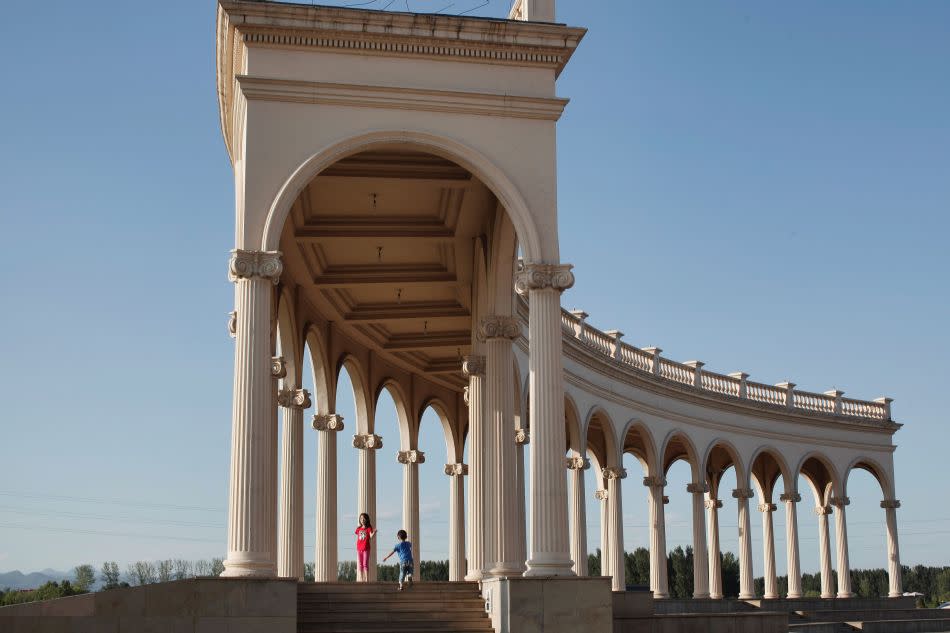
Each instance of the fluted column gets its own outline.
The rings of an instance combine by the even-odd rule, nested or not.
[[[403,474],[403,528],[408,532],[413,551],[414,560],[422,562],[422,552],[419,516],[419,494],[418,465],[425,462],[425,453],[417,450],[397,451],[397,461],[404,465]]]
[[[309,394],[305,389],[285,389],[278,394],[278,404],[282,411],[281,457],[279,537],[278,550],[278,576],[304,580],[303,511],[303,410],[311,406]]]
[[[466,572],[465,563],[465,542],[464,491],[464,476],[468,475],[468,465],[461,463],[445,464],[444,473],[449,476],[450,496],[449,537],[449,581],[463,581]]]
[[[796,504],[802,499],[798,493],[781,495],[780,500],[785,502],[786,508],[787,573],[788,581],[788,587],[787,598],[802,598],[801,571],[798,537],[797,508]]]
[[[527,516],[525,504],[526,495],[525,490],[525,446],[529,444],[530,434],[528,429],[516,429],[514,436],[516,447],[517,471],[517,481],[516,488],[518,513],[516,521],[518,557],[522,573],[526,568],[525,563],[527,559]]]
[[[694,483],[687,484],[687,491],[692,495],[692,511],[694,586],[693,599],[704,599],[710,597],[709,586],[708,559],[706,537],[704,495],[709,491],[705,483]]]
[[[818,506],[814,509],[818,516],[819,532],[819,546],[820,566],[821,588],[821,598],[834,598],[833,578],[830,548],[830,534],[828,520],[828,515],[832,513],[832,506]]]
[[[515,287],[519,294],[527,294],[529,301],[529,382],[531,443],[530,550],[525,576],[574,576],[569,550],[566,480],[562,471],[565,441],[560,299],[561,292],[574,284],[570,265],[526,264],[517,273]]]
[[[523,561],[519,557],[515,524],[517,515],[515,442],[511,441],[515,432],[514,419],[514,409],[512,340],[521,335],[521,323],[516,317],[493,314],[480,320],[477,333],[479,340],[484,341],[486,364],[484,412],[491,450],[494,456],[493,477],[496,483],[492,493],[495,540],[495,558],[491,562],[490,574],[498,577],[522,574]]]
[[[851,586],[847,528],[845,508],[851,501],[846,497],[831,498],[830,503],[837,509],[836,516],[836,537],[838,584],[837,598],[849,598],[854,596]]]
[[[277,435],[272,366],[270,327],[273,287],[282,273],[281,254],[276,252],[233,250],[229,262],[229,277],[235,284],[235,314],[232,318],[235,342],[228,525],[228,550],[223,577],[275,577],[277,572],[276,525],[278,513],[277,498]]]
[[[643,478],[643,484],[649,488],[650,520],[650,583],[655,599],[669,598],[665,526],[664,488],[667,482],[663,477],[655,475]]]
[[[768,599],[778,598],[773,521],[772,517],[777,508],[776,504],[770,503],[763,503],[758,505],[758,510],[762,513],[764,570],[764,591],[763,598]]]
[[[571,555],[574,562],[574,571],[577,576],[588,576],[587,551],[586,506],[584,476],[584,471],[590,467],[589,459],[579,455],[565,458],[566,466],[570,472],[571,484],[570,512],[571,516]]]
[[[740,583],[739,600],[755,598],[751,547],[751,529],[749,511],[749,499],[755,495],[751,489],[734,489],[732,495],[737,499],[738,511]]]
[[[343,417],[336,414],[318,414],[313,416],[311,426],[317,433],[315,531],[314,577],[316,582],[335,582],[338,578],[337,478],[337,434],[344,429]]]
[[[600,515],[600,526],[601,576],[610,576],[610,561],[609,524],[608,502],[607,504],[608,494],[606,489],[599,489],[594,492],[594,498],[599,501]]]
[[[490,495],[494,493],[492,473],[493,462],[484,411],[485,356],[470,355],[463,358],[462,371],[469,379],[466,401],[468,405],[469,417],[469,454],[471,478],[469,484],[469,522],[468,529],[470,550],[466,580],[479,580],[487,575],[487,571],[494,558],[494,531],[489,527],[494,525],[491,499]]]
[[[624,556],[621,482],[627,475],[626,469],[618,467],[608,467],[603,469],[602,473],[607,486],[607,517],[610,570],[613,591],[625,591],[626,587]]]
[[[359,449],[358,470],[357,516],[361,513],[367,513],[373,521],[377,521],[376,506],[376,451],[382,448],[383,442],[380,436],[373,434],[355,434],[353,438],[353,447]],[[377,580],[377,544],[371,542],[366,581],[373,582]]]
[[[889,597],[900,597],[902,593],[902,581],[896,515],[896,511],[901,505],[899,500],[891,499],[881,501],[881,508],[885,509],[886,513],[887,540],[888,560]]]
[[[709,510],[708,533],[708,543],[710,598],[717,599],[723,599],[721,566],[721,558],[719,532],[718,511],[723,505],[721,500],[711,498],[705,500],[705,507]]]

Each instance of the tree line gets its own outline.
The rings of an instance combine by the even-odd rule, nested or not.
[[[932,607],[950,599],[950,567],[917,566],[902,566],[902,583],[904,592],[917,592],[925,595],[920,601],[921,606]],[[693,593],[693,548],[677,546],[668,554],[667,567],[670,598],[691,598]],[[859,597],[866,598],[887,597],[889,590],[888,574],[884,568],[851,570],[852,591]],[[625,582],[627,586],[650,586],[650,555],[647,549],[642,547],[624,554]],[[720,556],[724,597],[735,598],[739,595],[739,560],[732,552],[724,552]],[[821,597],[821,575],[805,573],[802,577],[802,592],[805,597]],[[588,556],[589,575],[600,575],[601,565],[601,552],[599,548],[596,553]],[[783,597],[787,592],[788,576],[778,576],[778,594]],[[758,577],[753,580],[756,595],[761,596],[764,592],[764,577]],[[837,587],[837,573],[833,572],[832,586]]]
[[[85,564],[74,567],[72,580],[49,582],[34,590],[0,590],[0,606],[75,595],[98,589],[103,590],[193,578],[216,577],[224,570],[223,559],[213,558],[206,560],[167,559],[156,561],[138,561],[127,565],[124,572],[114,560],[103,563],[98,573],[92,565]],[[944,601],[950,601],[950,567],[917,566],[902,566],[903,591],[923,593],[920,606],[932,607]],[[693,551],[691,547],[676,546],[668,555],[667,566],[670,594],[671,598],[691,598],[693,591]],[[887,597],[889,587],[886,569],[851,570],[852,589],[859,598]],[[648,550],[642,547],[623,555],[626,586],[650,586],[650,558]],[[739,592],[739,560],[731,551],[720,554],[724,597],[736,598]],[[420,562],[417,570],[418,578],[424,581],[447,581],[449,577],[448,560]],[[820,597],[821,573],[806,574],[801,577],[804,597]],[[356,561],[341,561],[338,565],[337,581],[356,582]],[[378,565],[378,581],[397,582],[399,565]],[[589,575],[601,575],[601,553],[599,549],[588,557]],[[778,578],[778,595],[787,593],[787,575]],[[308,562],[305,566],[305,581],[314,581],[314,565]],[[754,579],[756,595],[764,594],[764,578]],[[836,573],[831,586],[837,586]]]

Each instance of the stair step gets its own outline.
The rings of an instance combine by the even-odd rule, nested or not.
[[[488,616],[483,612],[474,611],[446,613],[440,611],[416,612],[332,612],[302,611],[298,609],[297,615],[298,621],[345,622],[394,622],[445,621],[450,620],[454,622],[479,621],[486,620]]]
[[[357,633],[398,631],[402,633],[415,632],[419,633],[424,632],[429,633],[433,632],[450,631],[454,633],[470,632],[493,631],[490,620],[476,623],[472,622],[400,622],[378,623],[351,622],[347,623],[329,622],[297,622],[298,633]]]
[[[484,605],[481,599],[468,601],[453,601],[449,602],[439,601],[415,601],[378,603],[328,602],[298,602],[298,612],[317,612],[325,614],[338,613],[350,613],[358,610],[358,605],[373,604],[378,611],[390,613],[423,613],[435,611],[449,611],[457,613],[484,613]]]

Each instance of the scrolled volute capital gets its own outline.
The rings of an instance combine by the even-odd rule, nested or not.
[[[850,504],[850,499],[847,497],[835,497],[830,500],[829,504],[835,507],[840,508],[844,507]]]
[[[321,431],[338,432],[344,429],[343,416],[336,414],[317,414],[313,416],[312,423],[312,427],[314,430]]]
[[[594,495],[593,495],[596,500],[602,501],[606,501],[608,498],[608,491],[604,489],[599,489],[594,491]]]
[[[425,462],[425,452],[416,450],[397,451],[397,461],[402,464],[420,464]]]
[[[305,389],[283,389],[278,392],[277,401],[279,406],[286,408],[307,409],[312,405],[309,392]]]
[[[611,466],[602,468],[602,474],[605,480],[616,480],[625,479],[628,475],[626,468]]]
[[[786,493],[780,496],[780,501],[784,502],[788,502],[797,503],[801,501],[801,495],[797,493],[790,494]]]
[[[285,359],[281,356],[274,356],[271,361],[271,369],[272,377],[279,379],[285,378],[287,374],[287,371]]]
[[[502,339],[511,340],[520,336],[522,328],[520,320],[517,317],[493,315],[481,319],[478,326],[477,333],[479,340]]]
[[[530,430],[528,429],[520,428],[515,430],[515,443],[521,445],[526,445],[530,443]]]
[[[703,483],[698,483],[695,482],[687,484],[686,488],[687,492],[693,494],[704,494],[709,492],[709,488],[707,484]]]
[[[485,372],[486,364],[485,356],[479,355],[468,355],[462,358],[462,373],[466,376],[470,377],[477,376],[484,376]]]
[[[522,264],[520,268],[515,275],[515,289],[518,294],[524,295],[534,290],[552,289],[561,292],[573,286],[575,281],[572,271],[573,266],[569,264]]]
[[[237,332],[237,311],[232,311],[228,313],[229,318],[227,324],[227,328],[230,338],[236,338]]]
[[[750,499],[754,497],[754,491],[749,488],[737,488],[732,491],[732,497],[738,499]]]
[[[589,458],[581,456],[571,456],[569,457],[565,457],[565,465],[568,470],[586,470],[590,468],[590,462]]]
[[[833,513],[833,509],[830,505],[828,506],[816,506],[814,510],[816,515],[820,516],[829,515]]]
[[[355,434],[353,437],[353,447],[362,450],[377,450],[383,448],[383,439],[381,436],[373,434]]]
[[[880,502],[880,507],[883,509],[897,509],[901,507],[901,501],[894,499],[887,499]]]
[[[231,250],[228,268],[229,278],[232,282],[242,279],[248,279],[257,278],[269,280],[276,284],[283,270],[281,259],[282,255],[280,251],[253,251],[238,249]]]
[[[444,471],[446,475],[455,477],[468,476],[469,472],[469,465],[462,463],[454,463],[450,464],[445,464],[445,468]]]
[[[710,509],[719,509],[723,507],[723,502],[718,499],[707,499],[704,503],[705,508]]]
[[[758,505],[758,510],[763,513],[770,512],[775,512],[777,509],[777,505],[773,503],[763,503]]]
[[[644,477],[642,482],[644,486],[651,488],[656,488],[661,489],[667,485],[667,480],[663,477],[655,475]]]

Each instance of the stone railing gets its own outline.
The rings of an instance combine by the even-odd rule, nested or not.
[[[708,396],[756,404],[806,415],[832,416],[856,422],[886,426],[891,423],[891,398],[882,398],[872,401],[844,398],[842,391],[834,390],[823,393],[814,393],[795,389],[795,383],[764,384],[748,380],[748,374],[741,372],[721,374],[705,370],[702,362],[696,361],[678,362],[662,357],[660,348],[638,348],[621,341],[623,334],[618,331],[601,331],[586,323],[587,314],[581,311],[562,310],[561,321],[565,338],[572,338],[590,353],[607,362],[622,366],[641,377],[687,388]],[[521,307],[526,317],[527,305],[523,301]]]

